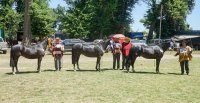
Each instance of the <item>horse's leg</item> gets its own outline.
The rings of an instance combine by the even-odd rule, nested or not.
[[[73,64],[74,71],[76,71],[75,65],[76,63]]]
[[[79,62],[80,54],[78,54],[77,57],[77,63],[76,61],[77,65],[77,69],[80,70],[79,66]]]
[[[156,59],[156,73],[159,73],[159,67],[161,59],[159,58],[160,59]]]
[[[76,66],[77,59],[76,58],[78,57],[74,56],[72,57],[73,59],[72,58],[73,67],[74,71],[76,71],[75,64]]]
[[[14,65],[13,63],[12,68],[12,73],[14,76],[15,72],[15,63],[16,65],[15,60],[13,60]]]
[[[41,72],[40,68],[42,59],[42,57],[39,57],[38,60],[38,67],[37,70],[39,74]]]
[[[12,65],[12,74],[15,75],[14,65],[13,67]]]
[[[98,62],[98,56],[97,58],[96,65],[97,66],[95,67],[97,72],[98,68],[97,69]]]
[[[96,68],[97,71],[98,69],[100,73],[100,63],[101,57],[97,57]]]
[[[135,72],[134,68],[134,64],[136,60],[137,57],[134,57],[134,59],[133,57],[130,65],[132,66],[132,68],[131,72]],[[130,72],[130,68],[129,71],[127,72]]]
[[[18,69],[17,65],[19,57],[17,57],[13,59],[14,63],[14,65],[12,67],[12,74],[15,74],[15,71],[14,66],[16,68],[16,72],[19,72]]]
[[[15,63],[16,69],[17,74],[19,72],[18,68],[17,64],[18,66],[18,62],[19,56],[16,61],[16,65]]]
[[[128,73],[130,68],[131,62],[131,58],[129,56],[125,62],[125,66]]]

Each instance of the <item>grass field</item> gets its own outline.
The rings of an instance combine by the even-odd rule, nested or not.
[[[37,60],[32,60],[21,57],[19,60],[19,69],[20,73],[15,75],[10,75],[11,69],[9,66],[9,54],[0,54],[0,103],[28,103],[32,102],[39,103],[200,103],[200,52],[193,52],[194,59],[190,63],[190,75],[180,75],[180,68],[178,60],[178,57],[174,57],[175,52],[167,52],[163,58],[161,62],[160,69],[161,74],[155,74],[154,60],[149,60],[141,58],[137,59],[135,66],[136,73],[126,73],[126,71],[116,70],[111,70],[112,64],[112,55],[109,53],[104,55],[101,62],[102,72],[95,71],[96,58],[88,58],[81,55],[80,61],[80,65],[81,71],[74,72],[71,62],[71,55],[68,54],[64,55],[63,67],[62,71],[58,72],[54,71],[53,57],[50,55],[45,55],[41,65],[42,73],[35,73],[37,65]]]

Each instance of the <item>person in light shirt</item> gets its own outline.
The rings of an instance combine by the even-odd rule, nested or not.
[[[117,69],[115,67],[116,67],[116,61],[117,63],[117,68],[118,70],[120,67],[120,62],[121,50],[122,46],[120,42],[119,43],[120,38],[118,36],[113,44],[113,51],[112,49],[113,57],[113,69]]]
[[[60,70],[58,71],[60,71],[62,67],[62,59],[64,48],[63,44],[61,42],[60,38],[57,37],[55,40],[55,42],[53,44],[52,50],[52,54],[54,58],[55,66],[56,71]]]
[[[187,41],[186,40],[182,40],[180,46],[180,48],[175,55],[175,56],[179,55],[179,60],[181,68],[181,75],[184,75],[184,70],[185,70],[187,75],[189,75],[189,61],[193,60],[192,59],[192,54],[191,56],[192,52],[192,48],[191,47],[187,45]]]

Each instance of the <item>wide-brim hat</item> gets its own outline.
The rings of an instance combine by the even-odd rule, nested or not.
[[[60,38],[58,37],[55,38],[56,41],[60,41]]]
[[[182,40],[181,43],[187,43],[187,40]]]
[[[125,37],[124,40],[126,42],[130,42],[132,40],[128,37]]]

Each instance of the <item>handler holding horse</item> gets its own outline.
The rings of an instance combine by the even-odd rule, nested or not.
[[[55,40],[55,41],[54,45],[53,43],[52,54],[54,58],[55,66],[56,71],[60,70],[58,71],[60,71],[62,67],[62,59],[64,48],[64,47],[61,42],[59,37],[58,36]]]
[[[132,46],[133,46],[130,41],[130,38],[126,37],[125,36],[124,42],[122,44],[122,70],[123,70],[125,66],[125,62],[126,62],[128,58],[129,52]]]

